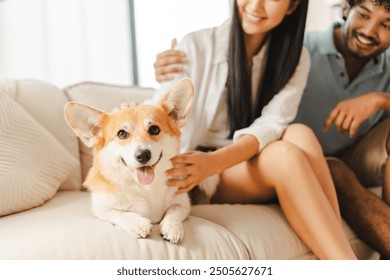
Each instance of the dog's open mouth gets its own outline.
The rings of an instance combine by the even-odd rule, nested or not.
[[[137,181],[141,184],[143,185],[147,185],[152,183],[154,179],[154,169],[161,159],[163,154],[162,155],[162,151],[157,161],[152,165],[148,165],[142,166],[138,168],[132,169],[131,170],[136,177]],[[121,156],[121,160],[123,164],[127,167],[129,167],[128,166],[123,158]]]

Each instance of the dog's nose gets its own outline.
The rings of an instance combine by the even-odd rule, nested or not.
[[[147,149],[138,149],[135,154],[135,157],[138,162],[142,164],[144,164],[148,162],[151,158],[151,151]]]

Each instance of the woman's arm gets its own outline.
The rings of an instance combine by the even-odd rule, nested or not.
[[[179,155],[172,159],[172,163],[178,167],[168,170],[167,174],[173,178],[168,181],[168,185],[172,186],[179,187],[178,193],[188,192],[194,187],[208,177],[221,172],[237,164],[248,160],[252,157],[257,154],[259,145],[258,141],[256,137],[248,134],[249,135],[244,135],[231,144],[212,152],[206,153],[198,151],[193,151],[180,155]]]

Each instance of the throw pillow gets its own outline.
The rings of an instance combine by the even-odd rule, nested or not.
[[[37,122],[6,94],[0,92],[0,216],[9,214],[29,209],[40,205],[44,203],[54,195],[62,183],[77,166],[77,162],[65,148],[41,125]]]

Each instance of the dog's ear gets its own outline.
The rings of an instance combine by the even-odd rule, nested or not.
[[[194,102],[194,87],[191,79],[187,78],[183,78],[173,85],[173,86],[164,96],[160,102],[160,103],[165,104],[168,108],[169,112],[169,116],[174,120],[179,128],[183,127],[186,124]]]
[[[82,142],[89,147],[93,147],[97,142],[97,138],[101,133],[101,123],[107,113],[96,109],[79,103],[74,102],[70,102],[65,105],[64,111],[66,119],[69,125]]]

